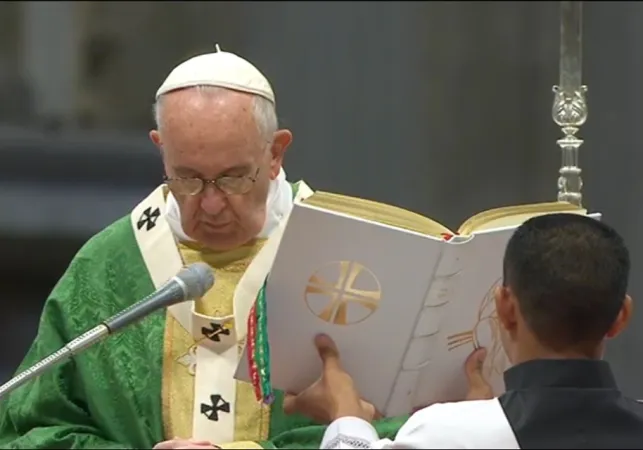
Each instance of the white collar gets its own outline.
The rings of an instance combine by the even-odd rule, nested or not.
[[[286,178],[286,174],[282,167],[276,179],[271,181],[266,206],[266,219],[263,227],[257,237],[262,238],[267,238],[277,226],[283,218],[287,216],[293,207],[293,196],[292,187]],[[166,198],[166,217],[169,225],[174,235],[179,241],[190,242],[195,240],[188,236],[183,230],[181,224],[180,210],[177,201],[170,191]]]

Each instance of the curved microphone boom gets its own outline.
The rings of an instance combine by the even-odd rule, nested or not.
[[[137,322],[154,311],[203,296],[214,284],[214,276],[209,266],[204,263],[195,263],[183,269],[155,292],[103,322],[72,341],[59,350],[22,372],[0,387],[0,399],[19,387],[56,365],[78,354],[92,345],[132,324]]]

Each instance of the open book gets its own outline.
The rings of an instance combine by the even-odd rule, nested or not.
[[[400,415],[435,402],[462,400],[467,392],[463,364],[467,356],[478,346],[487,347],[488,354],[484,370],[497,396],[504,391],[502,373],[509,366],[499,338],[493,295],[494,287],[501,283],[503,251],[514,229],[530,217],[559,212],[586,214],[586,210],[560,202],[507,207],[485,211],[470,218],[455,232],[433,220],[391,205],[331,193],[317,192],[302,203],[295,205],[288,222],[267,283],[267,317],[273,389],[297,393],[319,378],[321,365],[313,343],[314,336],[321,332],[330,335],[338,345],[344,367],[352,376],[362,396],[386,416]],[[247,363],[244,355],[237,371],[237,378],[249,382]]]

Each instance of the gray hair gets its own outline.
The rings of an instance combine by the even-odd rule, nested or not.
[[[278,130],[278,120],[275,105],[263,96],[253,95],[253,112],[256,125],[261,136],[267,141],[271,141],[274,133]],[[222,87],[207,85],[198,85],[187,89],[196,89],[201,95],[217,95],[229,90]],[[166,93],[157,99],[153,106],[153,114],[157,129],[160,129],[162,104],[162,101]]]

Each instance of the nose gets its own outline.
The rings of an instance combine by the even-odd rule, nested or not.
[[[211,184],[207,184],[204,188],[201,194],[201,208],[209,215],[217,215],[225,208],[227,201],[225,194],[220,191],[216,186]]]

